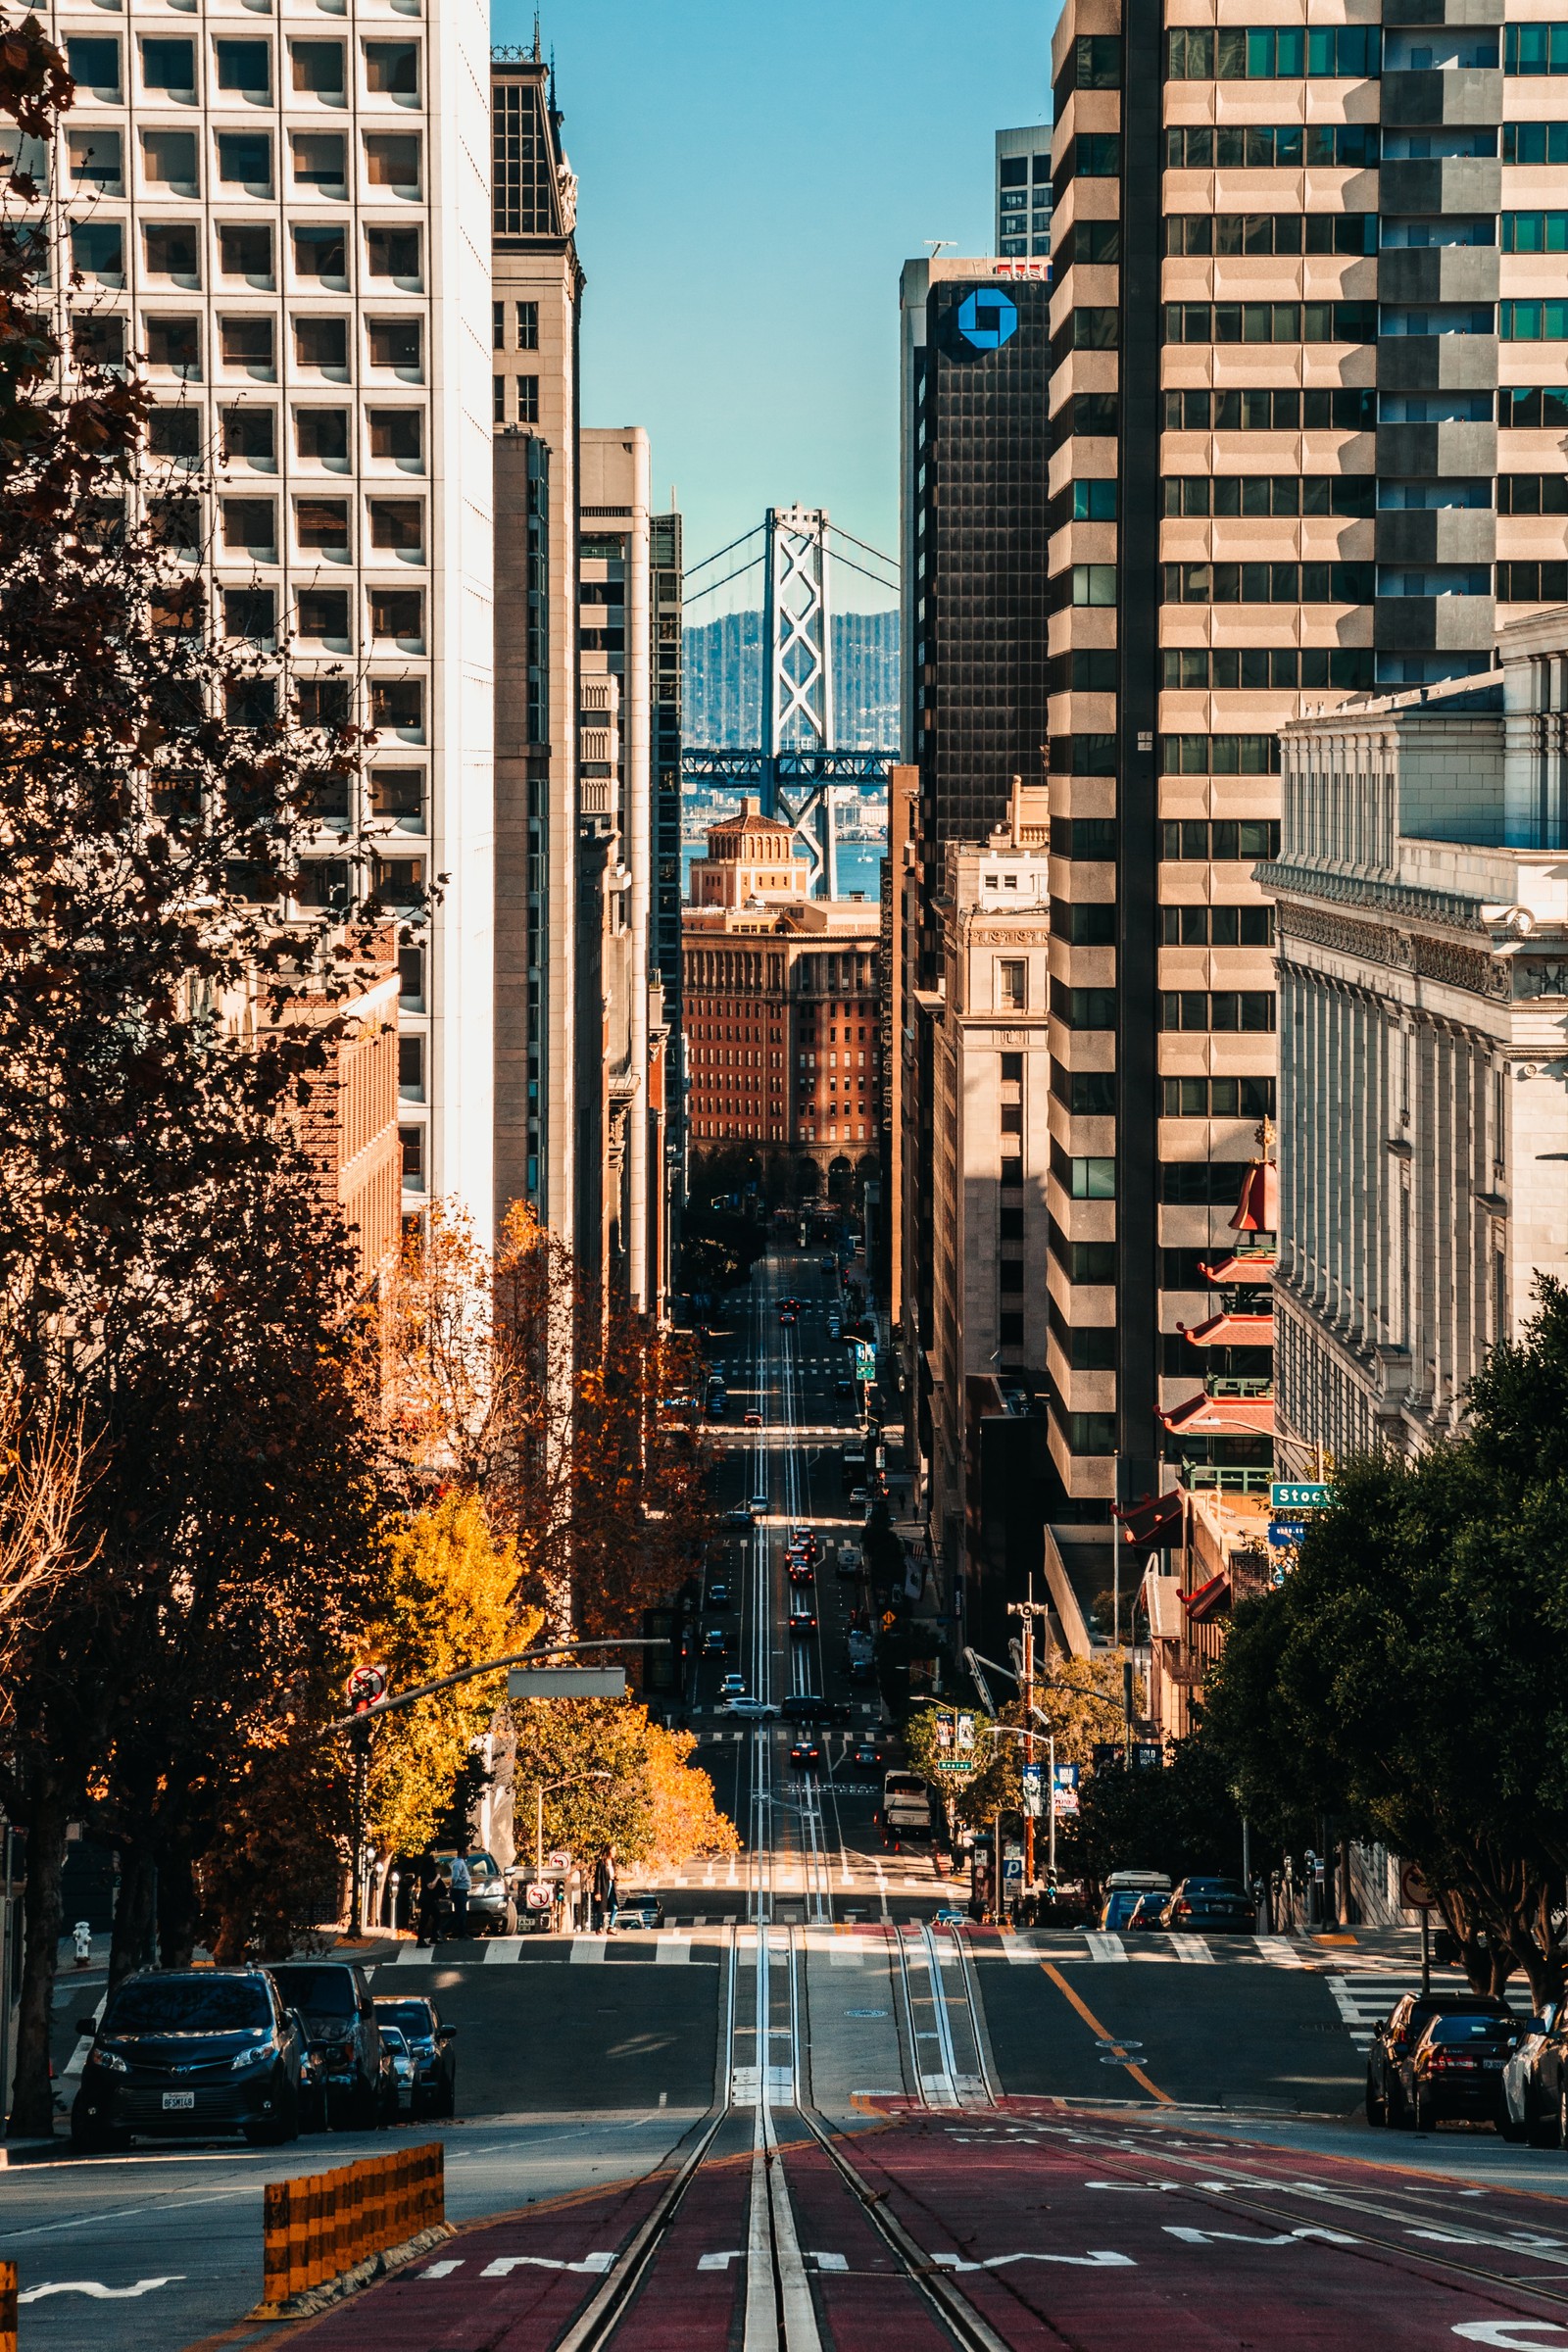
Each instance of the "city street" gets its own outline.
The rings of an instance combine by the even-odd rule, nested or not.
[[[387,2148],[389,2134],[336,2132],[263,2155],[228,2143],[17,2166],[0,2198],[0,2254],[21,2265],[24,2352],[299,2344],[416,2352],[442,2346],[547,2347],[607,2296],[585,2341],[732,2345],[966,2345],[1302,2344],[1568,2343],[1568,2160],[1473,2131],[1396,2136],[1369,2132],[1360,2113],[1362,2058],[1372,2024],[1419,1975],[1409,1937],[1138,1936],[1061,1930],[1014,1935],[931,1924],[953,1890],[924,1856],[884,1853],[873,1829],[874,1780],[845,1772],[845,1747],[872,1719],[873,1693],[847,1681],[843,1627],[857,1585],[819,1574],[815,1635],[791,1638],[783,1533],[799,1520],[839,1541],[858,1532],[840,1491],[834,1384],[843,1355],[822,1329],[827,1277],[815,1259],[774,1256],[757,1269],[744,1324],[715,1341],[731,1395],[720,1502],[766,1490],[767,1512],[709,1566],[732,1591],[730,1657],[702,1661],[695,1728],[745,1846],[733,1863],[694,1864],[661,1886],[666,1924],[656,1932],[365,1949],[374,1988],[428,1992],[459,2034],[457,2120],[401,2127],[395,2137],[445,2142],[451,2245],[334,2312],[294,2328],[244,2323],[261,2292],[261,2185]],[[814,1690],[851,1710],[814,1776],[791,1772],[789,1726],[719,1716],[716,1678],[732,1670],[762,1699]],[[57,2066],[69,2071],[90,1984],[62,1984]],[[620,2260],[650,2219],[659,2222],[641,2269]],[[809,1298],[798,1324],[779,1325],[778,1298]]]

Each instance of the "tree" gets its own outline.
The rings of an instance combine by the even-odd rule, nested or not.
[[[1122,1655],[1088,1658],[1057,1657],[1037,1687],[1037,1704],[1046,1722],[1033,1718],[1037,1762],[1046,1761],[1048,1730],[1055,1735],[1055,1762],[1078,1762],[1081,1771],[1092,1768],[1094,1746],[1125,1738]],[[982,1766],[964,1785],[955,1806],[958,1819],[977,1829],[1002,1813],[1021,1811],[1023,1741],[1015,1735],[1025,1727],[1022,1704],[1016,1701],[1004,1706],[996,1718],[976,1718],[976,1751]]]
[[[1092,1772],[1082,1783],[1079,1819],[1062,1825],[1057,1843],[1064,1863],[1101,1887],[1113,1870],[1136,1868],[1164,1871],[1174,1882],[1193,1872],[1234,1876],[1241,1864],[1241,1812],[1225,1776],[1224,1759],[1200,1731],[1170,1744],[1163,1769]]]
[[[535,1792],[545,1787],[545,1848],[564,1847],[586,1864],[612,1847],[619,1862],[639,1863],[656,1858],[669,1866],[700,1855],[737,1851],[739,1841],[732,1826],[716,1809],[710,1777],[687,1762],[696,1742],[690,1734],[671,1733],[651,1722],[646,1709],[633,1703],[569,1700],[528,1701],[514,1709],[515,1740],[514,1789],[519,1843],[526,1845],[525,1824],[533,1818]]]
[[[543,1622],[540,1610],[518,1610],[514,1601],[516,1563],[511,1544],[496,1544],[477,1495],[457,1489],[390,1533],[385,1583],[363,1636],[364,1655],[386,1667],[394,1693],[456,1671],[462,1666],[528,1647]],[[368,1820],[384,1867],[396,1854],[419,1852],[434,1835],[470,1747],[489,1728],[498,1704],[497,1679],[485,1676],[387,1715],[377,1727],[370,1754]]]
[[[1249,1810],[1312,1802],[1348,1834],[1378,1838],[1420,1865],[1437,1889],[1475,1982],[1499,1985],[1515,1966],[1527,1974],[1538,2009],[1562,1991],[1564,1967],[1549,1920],[1568,1853],[1568,1710],[1556,1658],[1568,1616],[1568,1294],[1543,1281],[1538,1313],[1520,1345],[1500,1346],[1470,1389],[1468,1430],[1408,1462],[1383,1456],[1343,1466],[1332,1508],[1317,1516],[1280,1592],[1241,1607],[1208,1691],[1205,1723]]]

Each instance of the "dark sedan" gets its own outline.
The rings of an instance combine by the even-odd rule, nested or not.
[[[790,1750],[790,1762],[793,1767],[804,1770],[816,1771],[821,1765],[821,1748],[819,1742],[811,1737],[803,1735],[792,1743]]]
[[[788,1622],[789,1634],[795,1638],[803,1638],[815,1632],[817,1620],[813,1611],[798,1607],[792,1609]]]
[[[851,1760],[856,1769],[880,1772],[885,1765],[885,1754],[881,1745],[873,1740],[864,1739],[856,1743]]]
[[[1500,2124],[1504,2111],[1502,2071],[1519,2035],[1519,2021],[1510,2014],[1462,2014],[1434,2017],[1411,2052],[1407,2065],[1407,2107],[1415,2131],[1427,2132],[1446,2119],[1458,2118]]]
[[[133,2135],[184,2135],[240,2132],[253,2143],[279,2143],[299,2136],[302,2077],[308,2059],[304,2029],[265,1970],[146,1971],[126,1978],[109,1997],[101,2023],[80,2019],[77,2031],[95,2034],[72,2113],[72,2143],[82,2153],[126,2146]]]
[[[1365,2099],[1367,2121],[1395,2129],[1408,2124],[1409,2062],[1414,2049],[1434,2019],[1441,2016],[1478,2016],[1512,2022],[1512,2013],[1501,1999],[1468,1991],[1440,1989],[1426,1994],[1406,1993],[1388,2016],[1375,2026],[1368,2053]]]
[[[1238,1881],[1207,1876],[1184,1878],[1167,1899],[1160,1914],[1160,1927],[1172,1933],[1251,1932],[1256,1927],[1255,1903]]]
[[[391,2026],[402,2032],[414,2061],[412,2113],[450,2118],[455,2113],[456,2059],[452,2044],[458,2029],[442,2025],[435,2003],[427,1998],[397,1994],[374,1997],[374,2009],[378,2026]]]

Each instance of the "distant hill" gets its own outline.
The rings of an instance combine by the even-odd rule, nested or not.
[[[747,748],[760,741],[761,612],[751,610],[683,630],[683,736],[691,745]],[[838,749],[899,748],[899,612],[892,609],[883,612],[835,613],[831,619]]]

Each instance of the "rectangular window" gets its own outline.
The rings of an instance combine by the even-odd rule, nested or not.
[[[334,677],[299,679],[296,692],[300,723],[305,728],[334,729],[347,726],[351,715],[351,688],[348,679]]]
[[[1051,983],[1051,1010],[1053,1015],[1074,1031],[1114,1029],[1116,1025],[1116,992],[1113,988],[1072,987],[1054,977]]]
[[[1051,845],[1054,854],[1068,859],[1113,860],[1117,853],[1116,821],[1112,818],[1059,818],[1053,821]]]
[[[1275,1081],[1272,1076],[1211,1078],[1166,1077],[1161,1080],[1161,1115],[1168,1117],[1212,1117],[1272,1118],[1275,1114]]]
[[[516,348],[520,351],[538,349],[539,304],[533,300],[515,302]]]
[[[1558,122],[1505,122],[1502,126],[1501,161],[1507,165],[1530,166],[1568,164],[1568,120]]]
[[[74,314],[71,321],[72,357],[77,368],[116,368],[123,366],[125,354],[125,319],[116,315],[103,313]]]
[[[417,465],[422,459],[422,411],[415,408],[369,410],[368,415],[371,458]]]
[[[349,448],[348,414],[342,409],[300,408],[296,413],[296,448],[301,459],[335,466],[346,462]]]
[[[1051,928],[1053,935],[1072,945],[1093,946],[1110,946],[1116,943],[1116,909],[1113,902],[1072,901],[1053,899],[1051,903]]]
[[[201,454],[202,420],[197,411],[181,408],[161,408],[150,411],[147,423],[149,453],[156,458],[182,461],[195,461]]]
[[[171,368],[190,378],[200,376],[200,321],[194,317],[150,314],[144,318],[143,338],[150,366]]]
[[[341,318],[297,318],[294,322],[295,355],[300,366],[319,369],[342,370],[347,367],[347,321]]]
[[[1104,479],[1076,480],[1071,484],[1072,506],[1072,519],[1076,521],[1116,521],[1118,509],[1118,485],[1114,478]]]
[[[242,185],[251,195],[270,196],[271,192],[271,143],[270,135],[264,132],[220,131],[217,136],[218,177],[221,183]]]
[[[1102,1116],[1113,1114],[1116,1109],[1114,1073],[1110,1071],[1070,1069],[1058,1062],[1053,1062],[1052,1095],[1073,1116]]]
[[[1568,74],[1568,24],[1508,24],[1504,29],[1503,70],[1505,74],[1526,76]]]
[[[1115,1281],[1115,1243],[1107,1241],[1074,1241],[1065,1237],[1053,1218],[1051,1230],[1051,1249],[1053,1257],[1072,1284],[1109,1284]]]
[[[1071,144],[1068,160],[1068,176],[1115,178],[1119,176],[1121,166],[1121,144],[1119,132],[1092,132],[1079,134]]]
[[[370,366],[408,373],[417,372],[421,367],[421,336],[420,321],[415,318],[371,320],[368,324],[368,340]]]
[[[342,42],[301,38],[290,42],[292,87],[296,92],[340,98],[345,92],[344,49]]]
[[[296,502],[296,533],[299,546],[304,550],[347,554],[349,547],[349,518],[347,501],[331,499],[301,499]]]
[[[492,407],[493,422],[498,425],[507,423],[507,392],[508,380],[505,375],[497,374],[492,378],[493,402]]]
[[[275,412],[270,407],[247,406],[224,409],[220,414],[220,445],[223,463],[248,462],[270,464],[275,459]]]
[[[372,187],[388,187],[411,198],[418,198],[420,186],[420,143],[417,134],[366,133],[364,142],[367,181]]]
[[[519,423],[533,424],[539,422],[539,379],[537,375],[530,374],[516,376],[517,419]]]
[[[377,728],[415,732],[421,731],[423,724],[423,683],[421,679],[372,679],[369,686],[370,723]]]
[[[218,84],[220,91],[230,91],[261,99],[267,98],[270,90],[270,46],[265,39],[220,38],[215,42]]]
[[[178,278],[193,286],[200,285],[198,229],[193,223],[147,224],[142,232],[148,274]]]
[[[245,553],[262,561],[273,561],[276,542],[275,506],[271,499],[231,498],[220,501],[221,539],[224,549]]]
[[[416,42],[371,40],[365,43],[367,88],[369,92],[416,100],[419,92],[418,50]]]
[[[416,589],[378,589],[370,591],[371,633],[373,638],[397,641],[412,650],[419,650],[422,645],[422,592]]]
[[[408,1190],[421,1192],[425,1189],[424,1126],[412,1124],[399,1126],[398,1132],[401,1151],[403,1187]]]
[[[1022,1010],[1028,1007],[1028,972],[1027,961],[1023,959],[999,959],[997,966],[997,1004],[1005,1009]]]
[[[1161,859],[1185,861],[1215,859],[1224,862],[1245,859],[1253,861],[1278,858],[1280,825],[1277,820],[1243,820],[1166,819],[1161,824]]]
[[[399,993],[400,1003],[412,1010],[424,1010],[424,951],[416,946],[398,950]]]
[[[1514,342],[1558,341],[1568,340],[1568,300],[1529,301],[1502,301],[1498,307],[1498,332],[1501,340]]]
[[[346,236],[343,229],[332,226],[296,225],[292,232],[295,272],[299,277],[311,280],[332,280],[347,289]]]
[[[272,372],[275,362],[272,318],[269,316],[258,317],[224,318],[220,322],[220,355],[224,366],[269,373]]]
[[[222,593],[223,629],[225,637],[232,639],[246,639],[270,646],[275,634],[275,596],[272,588],[225,588]]]
[[[294,133],[291,141],[294,178],[298,186],[315,189],[319,195],[342,197],[346,192],[346,143],[343,134],[323,133]]]
[[[196,82],[194,43],[188,38],[144,37],[141,44],[143,82],[147,90],[165,92],[175,96],[194,97]]]
[[[1501,250],[1508,253],[1536,254],[1568,252],[1568,212],[1506,213],[1501,216]]]
[[[1497,513],[1519,514],[1568,514],[1568,474],[1544,475],[1504,474],[1497,477]]]
[[[313,589],[300,590],[296,605],[296,624],[301,639],[341,644],[346,648],[349,640],[348,591],[340,589]]]
[[[372,499],[369,503],[370,539],[372,547],[407,554],[418,554],[422,547],[422,505],[419,501]]]
[[[1498,563],[1496,566],[1496,597],[1500,603],[1560,603],[1568,601],[1568,562],[1549,560],[1542,562],[1515,561]]]
[[[1075,607],[1086,606],[1112,607],[1117,602],[1117,568],[1114,564],[1091,564],[1071,566],[1071,602]]]
[[[390,278],[409,290],[416,287],[420,277],[420,237],[417,228],[372,227],[366,230],[368,274],[373,277]]]
[[[68,172],[72,185],[96,187],[106,194],[121,195],[123,190],[122,136],[118,130],[94,128],[90,131],[74,130],[67,133]],[[42,173],[35,170],[33,176],[41,181]]]
[[[1115,89],[1121,86],[1121,44],[1118,35],[1102,33],[1077,36],[1072,53],[1072,87],[1079,89]]]
[[[407,831],[421,832],[424,828],[424,770],[416,767],[377,768],[371,772],[371,805],[374,815]]]
[[[81,91],[102,103],[119,103],[121,96],[121,54],[119,38],[110,36],[73,34],[66,39],[67,64],[71,75]]]
[[[143,129],[141,133],[143,175],[148,185],[171,193],[193,197],[199,193],[196,136],[191,130],[160,129]]]

